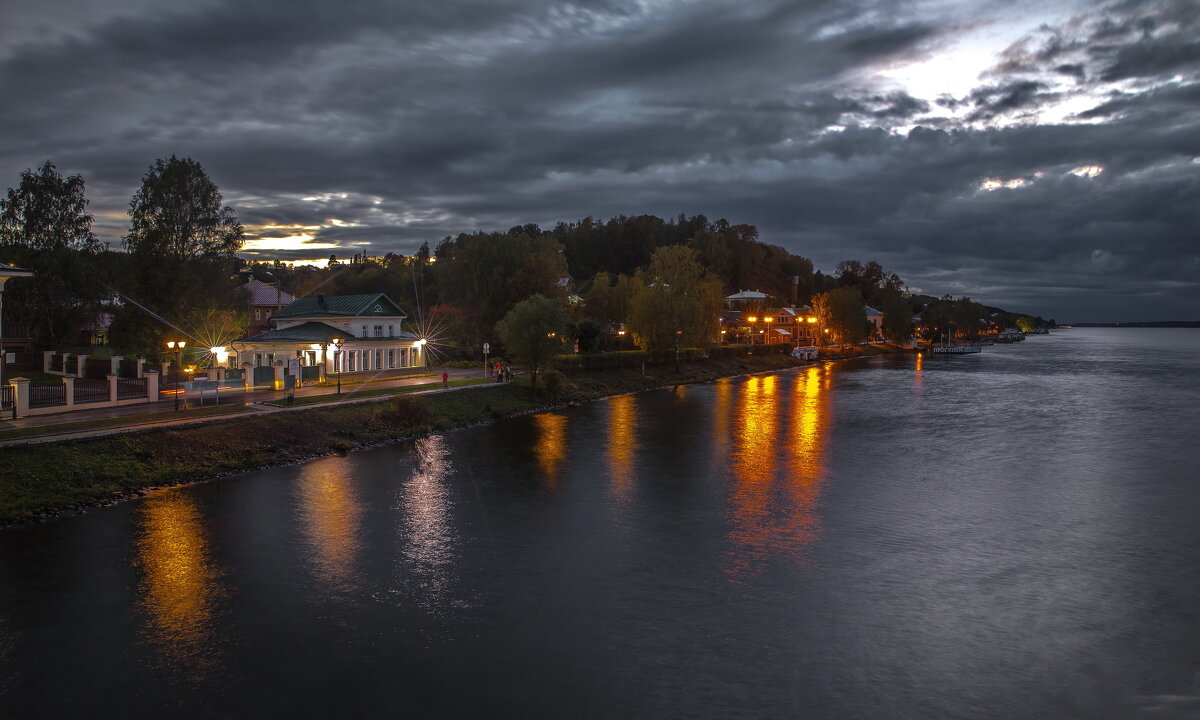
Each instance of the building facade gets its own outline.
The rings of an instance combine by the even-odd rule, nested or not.
[[[236,341],[232,344],[237,356],[236,360],[231,356],[228,362],[231,366],[236,362],[262,368],[281,361],[286,367],[295,359],[301,367],[320,367],[322,375],[330,373],[376,372],[386,370],[425,367],[425,340],[403,329],[402,325],[407,316],[390,298],[381,293],[343,296],[316,296],[297,299],[272,316],[275,328]]]

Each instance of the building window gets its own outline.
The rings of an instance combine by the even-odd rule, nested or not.
[[[348,371],[354,371],[356,364],[355,351],[348,351],[348,358],[347,356],[348,364]]]
[[[388,369],[395,368],[395,351],[392,349],[388,349]]]
[[[375,352],[375,367],[378,371],[378,369],[383,369],[382,360],[382,350],[377,349]]]
[[[362,332],[361,337],[365,338],[368,337],[367,334],[367,327],[366,325],[362,325]]]
[[[383,337],[383,325],[374,325],[374,337]]]
[[[393,325],[390,324],[386,327],[388,327],[388,337],[392,337],[394,336],[393,329]]]

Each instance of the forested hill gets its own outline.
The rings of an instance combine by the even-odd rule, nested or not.
[[[582,281],[591,278],[598,272],[632,275],[638,268],[647,265],[655,248],[674,245],[687,245],[697,250],[705,267],[720,279],[730,293],[745,289],[755,289],[780,298],[790,297],[792,276],[800,277],[799,296],[805,299],[822,289],[819,280],[815,281],[813,264],[809,259],[789,252],[783,248],[761,242],[756,226],[744,224],[732,225],[723,219],[711,222],[703,215],[666,220],[651,214],[631,217],[621,216],[605,221],[588,218],[572,223],[560,223],[550,232],[562,244],[571,276]]]

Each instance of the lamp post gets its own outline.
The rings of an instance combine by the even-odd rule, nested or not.
[[[680,371],[679,343],[682,332],[681,330],[675,330],[675,371],[678,375]]]
[[[179,373],[182,362],[182,354],[186,345],[186,341],[168,341],[166,344],[170,350],[176,350],[176,362],[173,385],[174,387],[175,405],[174,410],[179,411]]]
[[[334,357],[334,362],[335,374],[337,377],[337,396],[341,394],[340,386],[341,364],[340,347],[342,343],[342,339],[339,337],[333,337],[330,341],[334,346],[335,350]]]

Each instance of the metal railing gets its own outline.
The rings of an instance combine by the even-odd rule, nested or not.
[[[82,404],[98,402],[107,402],[109,399],[109,386],[107,381],[92,380],[84,379],[77,379],[74,383],[74,404]]]
[[[117,400],[123,400],[141,398],[147,397],[147,380],[144,378],[140,379],[134,378],[118,378],[117,383]]]
[[[35,384],[31,383],[29,386],[30,398],[29,406],[32,408],[39,407],[45,407],[66,404],[65,385],[60,383],[56,384],[49,384],[41,383]]]
[[[0,410],[12,410],[14,401],[13,390],[12,385],[4,385],[0,387]]]

